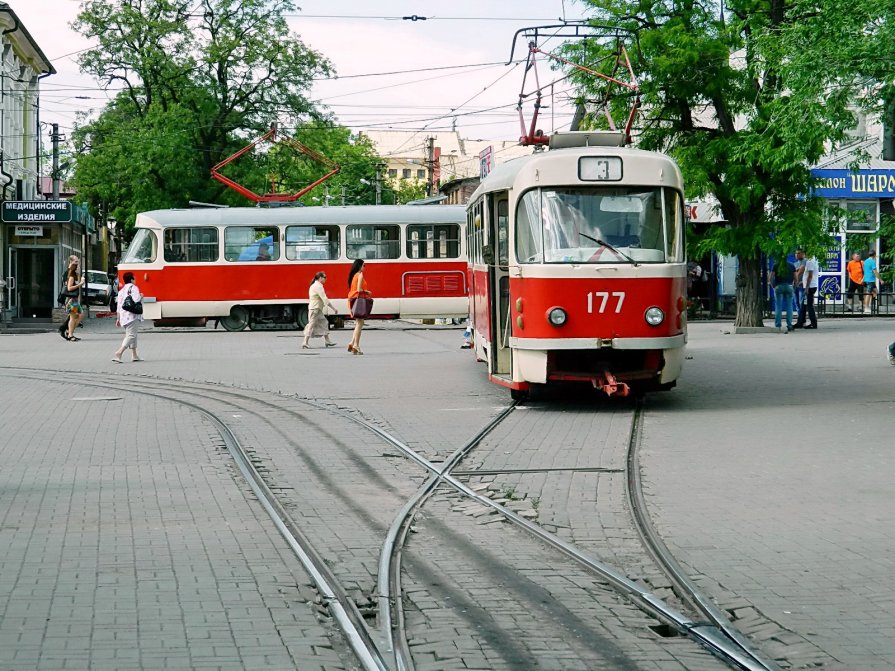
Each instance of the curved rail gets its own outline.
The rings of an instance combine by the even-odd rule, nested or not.
[[[745,637],[731,623],[721,610],[695,586],[679,563],[674,558],[652,525],[646,506],[637,456],[641,433],[643,410],[643,400],[638,398],[635,406],[630,439],[627,452],[627,484],[628,500],[641,541],[672,583],[677,593],[712,623],[712,627],[700,625],[680,630],[728,662],[748,671],[780,671],[780,667],[760,654]],[[733,645],[724,645],[724,637]]]
[[[396,667],[399,671],[406,671],[414,667],[404,631],[403,609],[401,607],[401,596],[402,592],[400,578],[401,552],[408,530],[416,512],[435,491],[451,468],[458,463],[516,408],[515,402],[499,414],[462,447],[457,450],[444,461],[440,473],[434,473],[405,504],[398,513],[389,529],[381,552],[377,587],[380,617],[380,627],[383,639],[390,642],[395,659]],[[397,623],[392,616],[393,608],[397,613]]]
[[[353,602],[307,538],[300,532],[291,517],[264,481],[235,435],[225,423],[213,412],[189,401],[173,399],[167,395],[144,390],[135,390],[130,381],[112,382],[78,382],[83,386],[116,390],[145,395],[173,402],[192,409],[206,417],[217,429],[235,463],[254,494],[302,565],[315,585],[323,602],[338,623],[352,650],[365,671],[388,671],[389,667],[377,644],[370,635],[362,616]],[[1,376],[12,377],[27,377],[34,380],[37,376],[11,375],[0,371]],[[166,385],[176,388],[176,384],[160,381],[162,386]],[[58,382],[44,377],[45,382]]]

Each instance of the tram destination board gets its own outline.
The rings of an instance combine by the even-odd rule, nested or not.
[[[7,201],[2,204],[0,215],[4,223],[34,223],[38,222],[51,223],[69,223],[73,221],[73,207],[71,202],[67,201]]]

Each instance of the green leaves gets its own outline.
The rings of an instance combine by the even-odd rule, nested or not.
[[[74,27],[98,45],[80,55],[81,68],[120,92],[96,120],[80,123],[72,137],[78,155],[74,177],[81,197],[97,212],[113,212],[118,220],[132,227],[135,214],[143,210],[185,205],[191,200],[247,205],[246,201],[210,178],[211,167],[268,129],[272,122],[333,131],[324,114],[315,108],[306,95],[313,78],[330,72],[329,62],[290,33],[283,14],[296,8],[289,0],[90,0],[84,3]],[[249,178],[256,169],[262,182],[268,182],[263,161],[251,158],[233,169]],[[295,181],[317,173],[311,165],[299,170],[300,160],[288,173]]]

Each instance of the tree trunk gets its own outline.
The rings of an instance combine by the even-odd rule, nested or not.
[[[736,279],[736,298],[737,296],[735,327],[760,327],[764,325],[762,319],[764,302],[761,290],[761,262],[757,259],[747,259],[739,258],[738,273]]]

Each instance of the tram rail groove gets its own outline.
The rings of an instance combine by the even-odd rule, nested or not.
[[[358,424],[379,437],[429,472],[433,493],[438,484],[445,483],[466,497],[492,509],[502,517],[599,576],[614,588],[655,618],[690,638],[728,664],[747,671],[780,671],[780,667],[764,660],[751,650],[751,646],[720,612],[715,608],[724,626],[717,624],[700,607],[699,612],[712,620],[712,624],[695,621],[651,592],[622,574],[619,570],[592,557],[550,532],[491,499],[471,489],[452,474],[447,462],[433,463],[383,429],[353,413],[292,394],[280,395],[316,409],[340,416]],[[346,596],[348,604],[340,604],[346,616],[352,612],[360,622],[356,635],[345,632],[352,649],[366,641],[372,646],[366,651],[371,654],[370,662],[375,666],[365,666],[364,653],[355,651],[365,668],[387,671],[390,667],[385,660],[394,661],[397,668],[407,671],[412,668],[412,660],[407,656],[410,666],[404,666],[395,652],[398,646],[388,637],[377,642],[353,601]],[[269,390],[257,390],[246,387],[227,387],[215,382],[200,382],[182,379],[160,378],[142,374],[138,376],[121,377],[118,385],[131,385],[135,382],[166,385],[181,393],[190,393],[212,387],[214,392],[222,395],[245,399],[268,406],[273,404],[238,392],[278,394]],[[133,386],[117,387],[116,383],[105,378],[103,382],[81,383],[88,386],[141,393],[169,400],[169,396],[143,391],[135,392]],[[215,422],[214,414],[188,401],[176,401],[203,413]],[[45,374],[47,370],[13,367],[0,367],[0,374],[5,370],[20,370]],[[251,463],[247,454],[243,459],[262,485],[264,480]],[[328,592],[320,591],[328,607],[332,603],[339,603],[337,598],[329,603]],[[639,437],[639,424],[632,425],[631,442],[635,442],[635,428]],[[495,417],[487,427],[489,433],[500,421]],[[468,445],[458,451],[466,455],[475,445]],[[391,600],[379,593],[380,605]],[[406,536],[409,523],[400,535],[401,543]],[[404,506],[408,511],[414,507],[409,500]],[[324,562],[322,576],[330,572]],[[84,376],[95,376],[93,372],[83,371]],[[666,573],[664,563],[657,561]],[[400,656],[409,655],[407,648]],[[279,409],[300,416],[297,412]],[[275,495],[268,489],[269,494],[275,500]],[[504,411],[507,415],[514,405]],[[400,568],[400,554],[396,565]],[[693,586],[693,592],[699,594],[698,590]],[[699,601],[708,602],[703,596]],[[252,487],[252,479],[246,479]],[[394,541],[399,540],[397,531]],[[57,381],[44,378],[48,382]],[[464,475],[474,474],[464,471]],[[475,443],[480,442],[484,434]]]
[[[129,384],[130,380],[95,382],[80,380],[78,385],[103,389],[113,389],[161,399],[190,408],[206,417],[216,428],[241,474],[273,523],[309,575],[322,599],[323,604],[338,624],[355,656],[365,671],[391,671],[378,645],[372,636],[357,606],[340,585],[338,581],[267,484],[232,430],[213,412],[193,402],[175,399],[157,392],[120,386]],[[16,369],[28,371],[29,375],[6,373],[11,368],[0,369],[0,376],[24,379],[38,379],[52,384],[59,381],[45,376],[47,372],[39,369]],[[165,381],[154,378],[148,378],[159,383],[156,387],[165,386]]]
[[[724,614],[690,579],[659,536],[652,524],[646,505],[637,455],[642,432],[642,423],[644,408],[643,399],[637,399],[635,406],[626,458],[627,484],[628,501],[637,531],[645,548],[672,583],[674,591],[693,608],[709,620],[721,636],[704,625],[686,626],[682,622],[679,630],[730,662],[747,671],[781,671],[780,667],[760,653],[744,635],[736,629]],[[724,644],[725,640],[732,642],[739,651]]]

